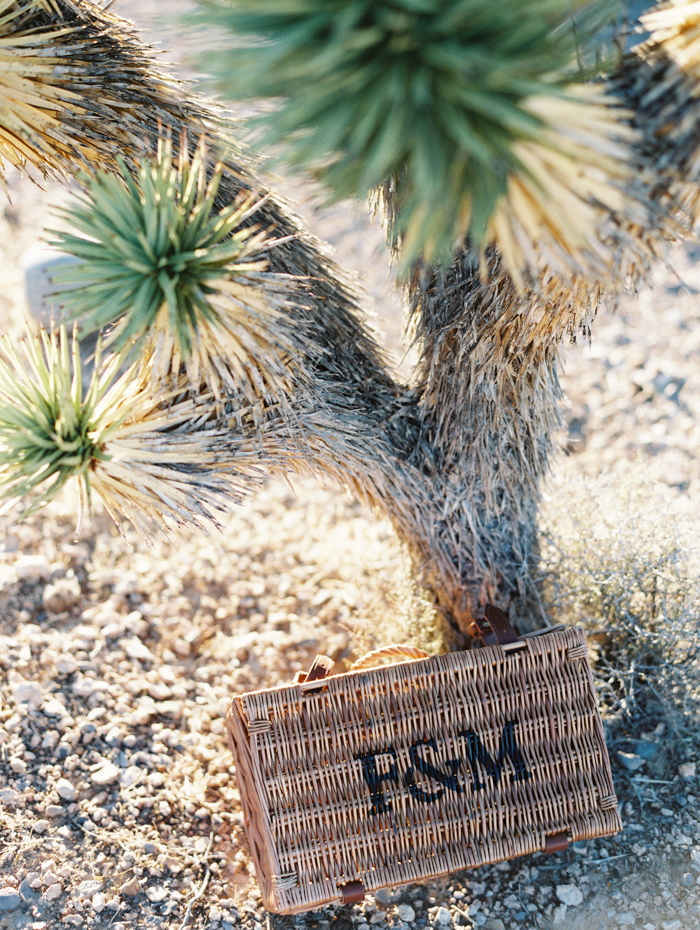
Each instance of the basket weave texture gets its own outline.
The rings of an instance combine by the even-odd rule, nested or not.
[[[583,631],[571,629],[524,640],[509,647],[492,646],[240,695],[233,700],[228,722],[252,855],[266,908],[279,913],[292,913],[352,899],[352,892],[368,892],[547,849],[552,836],[564,833],[570,842],[615,833],[621,828]]]

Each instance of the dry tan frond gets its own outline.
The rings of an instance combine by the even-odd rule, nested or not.
[[[662,47],[667,55],[682,69],[696,78],[700,78],[700,2],[696,0],[673,0],[651,11],[640,18],[641,23],[650,34],[649,44]]]
[[[623,121],[627,115],[619,104],[594,85],[577,85],[569,88],[566,97],[542,96],[528,98],[521,105],[547,127],[537,140],[516,142],[514,153],[523,170],[510,174],[507,193],[500,198],[489,226],[486,242],[499,248],[505,266],[520,289],[524,289],[527,282],[558,275],[569,283],[577,277],[614,282],[616,254],[600,239],[610,215],[625,212],[625,187],[632,172],[630,149],[636,135]]]

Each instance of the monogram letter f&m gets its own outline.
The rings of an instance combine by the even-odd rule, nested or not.
[[[412,798],[424,804],[432,803],[442,797],[446,789],[461,795],[465,790],[458,780],[458,773],[463,760],[471,770],[473,791],[485,788],[485,783],[479,779],[478,772],[482,769],[498,786],[507,758],[513,769],[512,780],[518,782],[532,777],[513,734],[518,721],[509,719],[504,725],[495,760],[490,754],[474,730],[465,730],[457,734],[466,740],[466,758],[440,759],[438,753],[438,744],[435,737],[414,742],[409,749],[410,766],[403,774],[403,782]],[[383,783],[392,782],[397,786],[401,783],[397,763],[398,757],[396,749],[391,745],[383,749],[355,756],[362,764],[364,777],[369,789],[371,804],[370,815],[382,814],[391,810],[391,802],[385,797]],[[416,782],[416,771],[441,786],[434,791],[428,792]],[[431,749],[441,767],[430,761],[426,754]],[[382,764],[380,772],[377,760],[381,757],[388,757]]]

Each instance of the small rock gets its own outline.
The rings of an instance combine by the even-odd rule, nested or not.
[[[191,648],[190,643],[181,638],[176,638],[173,644],[173,648],[176,654],[182,657],[186,657],[190,655]]]
[[[682,924],[680,920],[674,918],[674,920],[662,922],[662,930],[681,930]]]
[[[56,786],[56,791],[62,799],[70,802],[76,799],[77,794],[77,790],[69,780],[65,778],[58,779]]]
[[[370,922],[372,925],[377,924],[382,922],[386,916],[386,911],[382,910],[378,910],[370,917]]]
[[[0,889],[0,913],[15,910],[20,906],[21,902],[20,894],[13,887],[4,887]]]
[[[101,890],[102,886],[101,882],[94,880],[84,880],[79,885],[77,890],[82,897],[91,898]]]
[[[0,805],[7,807],[23,807],[25,803],[25,800],[22,794],[11,788],[0,788]]]
[[[23,901],[34,903],[39,897],[39,893],[34,889],[26,877],[20,884],[19,889],[19,893]]]
[[[19,705],[26,704],[29,711],[37,710],[43,702],[44,698],[44,691],[36,682],[32,682],[21,679],[13,683],[11,690],[15,703]]]
[[[104,739],[107,744],[111,746],[120,746],[125,735],[123,730],[118,726],[114,726],[105,734]]]
[[[99,915],[104,909],[106,905],[106,897],[104,893],[100,891],[94,894],[91,901],[93,910]]]
[[[14,568],[18,578],[25,581],[35,581],[46,579],[50,576],[50,564],[46,557],[40,555],[22,555],[14,562]]]
[[[129,787],[137,783],[145,774],[145,769],[135,765],[132,765],[121,771],[119,777],[120,786]]]
[[[64,807],[62,805],[52,804],[48,804],[46,807],[45,812],[49,818],[55,819],[64,815],[65,811]]]
[[[583,893],[574,885],[568,884],[566,885],[560,885],[556,887],[556,894],[560,901],[568,906],[577,906],[583,902]]]
[[[616,920],[617,924],[623,926],[630,926],[634,925],[636,921],[634,915],[629,912],[624,912],[617,915]]]
[[[554,910],[552,923],[553,927],[558,927],[563,925],[566,919],[567,909],[567,904],[562,904]]]
[[[435,917],[435,921],[440,924],[445,925],[451,923],[452,917],[449,909],[443,906],[440,906],[437,911]]]
[[[79,582],[76,577],[65,577],[45,587],[42,598],[44,606],[52,613],[61,613],[69,610],[81,601],[82,594]]]
[[[42,713],[48,716],[59,717],[67,716],[68,712],[62,702],[55,698],[50,698],[42,704],[41,709]]]
[[[130,879],[120,887],[120,893],[124,895],[131,896],[138,894],[140,888],[138,879],[135,877],[133,877]]]
[[[101,786],[105,786],[113,783],[119,778],[120,770],[116,765],[108,761],[104,761],[100,767],[91,774],[91,779],[94,784]]]
[[[617,755],[621,762],[628,771],[633,772],[637,771],[646,764],[646,760],[643,758],[633,753],[629,753],[618,751]]]
[[[41,835],[46,832],[49,828],[50,824],[49,820],[45,819],[40,819],[33,822],[32,827],[33,832]]]
[[[161,903],[168,895],[168,890],[163,886],[157,885],[146,889],[146,895],[152,903]]]
[[[484,930],[505,930],[505,926],[502,920],[498,918],[488,918],[482,926]]]
[[[57,657],[54,662],[55,667],[58,673],[62,675],[69,675],[73,673],[77,670],[78,666],[77,660],[71,654],[64,654]]]
[[[635,743],[635,754],[645,759],[649,759],[656,755],[659,749],[659,744],[645,740],[640,740]]]
[[[55,900],[60,897],[63,892],[62,886],[60,882],[55,882],[48,887],[44,893],[44,897],[45,897],[47,901],[51,901]]]
[[[21,775],[25,774],[27,770],[27,766],[25,761],[16,756],[11,758],[10,763],[10,767],[13,772]]]
[[[87,697],[93,694],[97,691],[107,691],[109,687],[108,683],[103,681],[90,678],[80,678],[73,682],[71,689],[73,694],[79,697]]]
[[[390,888],[381,888],[374,893],[375,901],[380,904],[385,906],[391,903],[391,899],[392,891]]]
[[[119,645],[130,658],[143,661],[153,662],[156,658],[149,648],[136,637],[127,640],[124,639],[119,642]]]
[[[681,764],[678,768],[678,773],[680,777],[687,780],[692,779],[696,777],[696,762],[688,762]]]
[[[415,910],[409,904],[399,904],[397,907],[397,913],[399,918],[406,923],[412,923],[415,919]]]

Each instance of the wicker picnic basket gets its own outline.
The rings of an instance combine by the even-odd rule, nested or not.
[[[244,694],[234,698],[227,720],[251,851],[265,906],[274,913],[291,914],[328,904],[360,901],[364,893],[540,851],[558,851],[570,842],[616,833],[621,827],[583,631],[566,628],[518,639],[501,613],[491,609],[488,622],[479,625],[487,647],[330,676],[332,661],[318,656],[309,675],[300,674],[294,685]],[[405,658],[405,647],[389,647]]]

